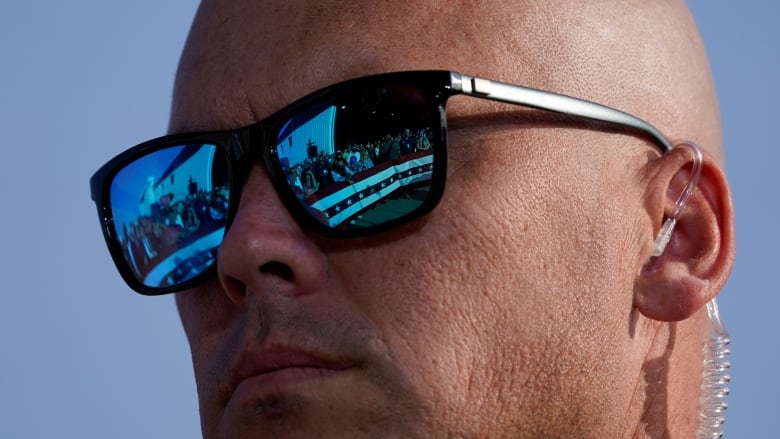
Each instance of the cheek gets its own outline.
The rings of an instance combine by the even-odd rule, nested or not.
[[[626,238],[630,231],[620,210],[632,196],[618,190],[625,176],[612,176],[610,163],[589,161],[558,143],[556,154],[546,153],[550,148],[530,152],[492,156],[489,150],[480,157],[460,162],[450,175],[444,200],[415,233],[370,250],[340,253],[332,258],[335,276],[345,280],[345,290],[353,292],[356,303],[380,329],[390,350],[422,394],[444,404],[453,418],[467,419],[474,403],[496,407],[532,407],[540,390],[576,399],[584,381],[594,381],[590,372],[616,351],[609,340],[617,332],[624,331],[631,303],[630,285],[633,277],[622,268]],[[572,386],[563,393],[561,382]],[[588,168],[581,163],[596,163]]]
[[[466,422],[469,402],[483,398],[478,394],[491,391],[473,380],[490,356],[491,339],[495,334],[495,311],[498,307],[488,292],[491,288],[466,273],[482,276],[485,270],[477,267],[486,263],[482,258],[487,253],[464,242],[462,232],[453,222],[430,219],[425,226],[408,236],[385,244],[375,249],[340,253],[331,258],[332,275],[341,280],[344,293],[377,330],[391,360],[412,388],[416,399],[431,404],[427,408],[437,431],[447,431],[453,424],[478,425],[474,420]]]
[[[573,131],[577,143],[551,142],[541,137],[524,143],[545,146],[533,150],[533,157],[517,157],[509,160],[502,172],[478,173],[490,181],[487,187],[503,187],[508,190],[482,192],[481,205],[464,213],[478,218],[496,218],[491,222],[482,222],[480,240],[502,257],[495,262],[494,276],[503,280],[503,301],[506,305],[503,336],[519,339],[515,344],[526,367],[519,376],[533,381],[523,383],[546,394],[547,398],[579,406],[582,401],[593,401],[593,407],[599,407],[599,402],[631,386],[624,386],[626,347],[630,341],[629,318],[632,310],[634,278],[638,264],[635,256],[639,239],[636,232],[636,215],[640,208],[641,192],[631,176],[626,162],[609,156],[594,157],[589,142],[603,142],[604,136]],[[472,197],[481,191],[466,185]],[[533,405],[538,403],[521,396],[526,404]]]
[[[217,278],[214,276],[196,288],[185,291],[176,294],[176,305],[184,330],[194,354],[201,349],[205,349],[210,344],[204,342],[212,339],[217,340],[221,337],[235,316],[235,308],[223,292]]]
[[[209,399],[204,397],[212,392],[211,387],[216,384],[215,375],[209,371],[220,354],[225,351],[224,345],[235,347],[238,334],[239,336],[235,311],[225,294],[221,293],[217,280],[215,278],[194,289],[177,293],[176,298],[177,309],[190,347],[197,387],[201,403]]]

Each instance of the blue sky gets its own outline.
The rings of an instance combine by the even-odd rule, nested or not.
[[[111,2],[96,0],[7,2],[0,17],[0,122],[3,156],[0,184],[4,201],[0,223],[2,293],[0,297],[0,438],[96,437],[125,438],[200,437],[197,403],[188,349],[171,297],[149,299],[131,293],[115,272],[100,235],[94,204],[89,199],[88,179],[99,166],[126,147],[165,133],[176,62],[197,4],[194,0]],[[689,2],[708,48],[721,107],[729,175],[737,214],[738,257],[733,274],[720,300],[723,317],[733,339],[732,395],[726,423],[726,438],[768,437],[774,426],[780,381],[773,378],[780,356],[775,310],[780,308],[780,296],[775,278],[780,235],[777,231],[780,149],[774,132],[778,117],[780,58],[777,2],[763,1],[694,0]]]

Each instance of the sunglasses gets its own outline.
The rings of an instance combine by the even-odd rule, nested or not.
[[[253,165],[263,165],[278,196],[301,227],[328,237],[356,237],[377,233],[419,217],[435,207],[444,191],[447,159],[446,102],[453,95],[465,95],[554,112],[632,130],[649,137],[664,153],[672,148],[667,139],[647,122],[615,109],[571,97],[448,71],[420,71],[389,73],[348,80],[311,93],[261,121],[233,130],[169,135],[142,143],[118,155],[91,176],[91,189],[109,251],[123,279],[134,291],[149,295],[171,293],[191,287],[215,271],[218,248],[235,215],[243,185]]]

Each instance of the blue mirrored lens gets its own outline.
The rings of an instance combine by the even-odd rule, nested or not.
[[[276,151],[286,180],[302,205],[317,221],[331,228],[361,228],[370,227],[391,221],[411,213],[423,204],[430,191],[434,159],[433,114],[424,94],[417,88],[402,86],[355,90],[347,96],[324,102],[290,118],[279,131]]]
[[[166,287],[180,284],[198,275],[212,266],[224,235],[230,192],[227,160],[223,150],[212,144],[195,144],[170,147],[150,153],[128,164],[113,178],[110,189],[110,202],[115,232],[127,265],[139,282],[149,287]]]

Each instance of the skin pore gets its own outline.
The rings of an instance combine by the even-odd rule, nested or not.
[[[682,150],[661,157],[656,148],[642,137],[563,122],[536,112],[464,97],[454,97],[448,105],[449,135],[447,188],[435,211],[408,225],[371,237],[346,240],[325,239],[302,229],[286,211],[261,167],[253,169],[243,190],[239,210],[218,253],[218,276],[200,287],[177,294],[177,304],[192,351],[204,437],[691,437],[695,429],[705,317],[701,307],[722,288],[734,258],[729,190],[718,162],[722,157],[716,101],[701,43],[683,2],[432,2],[258,2],[232,0],[202,2],[183,54],[177,78],[170,132],[236,128],[263,118],[308,92],[348,78],[398,70],[448,69],[576,96],[618,108],[654,123],[669,139],[692,138],[709,152],[699,192],[695,193],[665,254],[650,261],[652,241],[685,181],[691,158]],[[316,363],[315,367],[285,381],[255,377],[265,355],[281,363]]]

